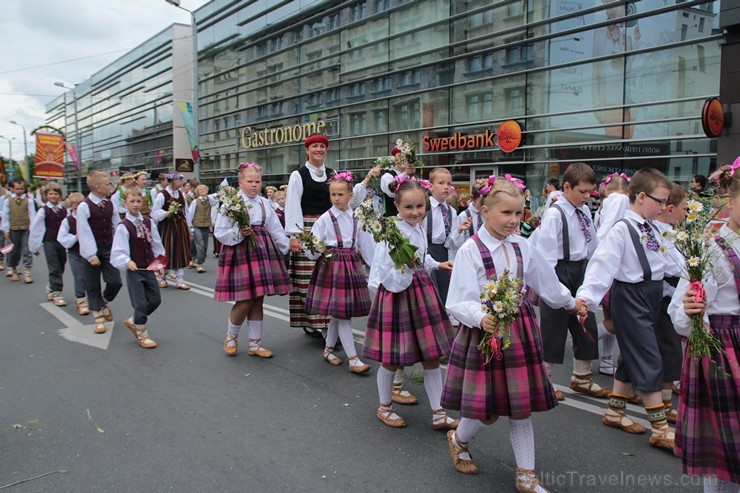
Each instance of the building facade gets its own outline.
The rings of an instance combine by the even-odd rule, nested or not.
[[[657,167],[674,180],[687,183],[695,173],[706,174],[716,167],[716,141],[703,135],[701,124],[702,102],[719,93],[720,55],[719,2],[644,0],[629,2],[609,0],[425,0],[365,0],[345,1],[239,2],[215,0],[198,10],[202,177],[226,175],[244,160],[260,162],[265,169],[265,182],[287,182],[287,174],[306,160],[297,135],[302,125],[321,122],[332,142],[327,161],[337,168],[368,169],[376,157],[386,155],[398,137],[415,143],[427,166],[453,167],[456,182],[495,171],[522,177],[536,191],[549,176],[559,176],[568,163],[578,160],[591,164],[600,176],[617,170],[632,173],[643,166]],[[524,131],[523,144],[513,153],[503,153],[496,145],[460,150],[422,148],[422,140],[494,132],[500,122],[514,118]]]

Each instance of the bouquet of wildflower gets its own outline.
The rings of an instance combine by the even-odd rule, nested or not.
[[[169,205],[168,211],[170,214],[170,216],[176,216],[181,212],[182,208],[182,207],[181,203],[175,200],[172,200]]]
[[[387,171],[393,169],[396,163],[393,157],[389,156],[381,156],[376,159],[375,164],[376,166],[380,166],[383,171]]]
[[[419,159],[416,153],[415,147],[411,144],[399,138],[396,142],[396,147],[401,155],[404,161],[409,164],[417,168],[423,168],[423,163]]]
[[[688,213],[685,222],[674,229],[663,231],[662,236],[671,240],[674,246],[683,256],[685,263],[682,267],[690,283],[689,289],[695,292],[694,302],[701,303],[705,298],[705,293],[702,281],[706,273],[712,266],[713,262],[721,252],[714,239],[714,235],[711,224],[719,211],[713,207],[714,197],[713,191],[709,190],[700,194],[689,192]],[[692,315],[692,327],[689,337],[689,354],[698,359],[709,356],[712,349],[721,349],[721,344],[711,331],[709,326],[704,324],[703,313]],[[666,251],[663,245],[660,251]]]
[[[416,267],[420,266],[423,261],[416,256],[417,247],[411,244],[408,238],[402,234],[397,225],[398,218],[392,217],[383,217],[371,204],[363,203],[355,211],[355,216],[361,223],[361,229],[366,232],[372,235],[375,242],[385,241],[389,247],[389,254],[397,270],[403,271],[407,266],[412,265]]]
[[[223,215],[232,219],[236,224],[239,230],[246,228],[251,228],[249,212],[250,206],[246,206],[241,196],[235,189],[229,188],[225,188],[219,192],[219,201],[220,203],[219,212]],[[250,250],[257,246],[256,237],[253,231],[246,236],[247,246]]]
[[[519,315],[519,309],[523,301],[523,297],[521,293],[523,282],[520,278],[510,278],[508,268],[497,279],[491,276],[480,295],[482,307],[482,311],[493,316],[496,322],[494,330],[484,330],[482,339],[476,348],[486,357],[484,364],[488,364],[493,358],[500,359],[503,351],[509,347],[511,342],[511,329],[516,319]]]
[[[305,250],[312,253],[320,256],[320,260],[327,263],[332,256],[331,252],[327,247],[324,241],[319,239],[311,233],[310,229],[306,228],[303,228],[296,224],[296,225],[301,231],[296,237],[300,242]]]

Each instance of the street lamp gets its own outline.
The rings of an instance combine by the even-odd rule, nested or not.
[[[180,0],[164,0],[168,3],[189,13],[191,18],[192,39],[193,47],[193,66],[192,70],[193,76],[193,83],[192,104],[194,123],[194,141],[199,150],[199,125],[198,82],[198,58],[197,29],[196,18],[194,12],[180,5]],[[194,176],[199,179],[200,163],[199,156],[198,159],[194,159]]]
[[[28,157],[27,136],[26,130],[24,126],[25,125],[20,124],[13,120],[12,119],[9,123],[14,125],[21,126],[23,130],[24,150],[25,153],[24,158],[24,162]]]
[[[7,141],[9,146],[9,163],[11,167],[13,162],[12,157],[12,144],[11,140],[15,140],[15,138],[8,138],[1,135],[0,134],[0,139],[3,139]]]
[[[78,121],[77,98],[73,87],[66,86],[63,82],[58,81],[53,83],[55,86],[71,90],[73,95],[74,117],[75,144],[78,164],[77,171],[77,191],[82,192],[81,176],[82,170],[81,156],[82,156],[80,145],[80,135],[78,125]],[[65,92],[64,96],[65,108],[65,131],[67,124],[67,98]]]

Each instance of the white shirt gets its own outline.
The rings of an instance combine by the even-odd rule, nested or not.
[[[77,212],[77,235],[80,248],[80,254],[83,259],[89,260],[96,256],[98,248],[92,231],[89,224],[90,210],[87,203],[84,201],[78,205]],[[111,219],[114,230],[120,222],[120,217],[113,208]],[[105,198],[101,198],[91,193],[87,196],[95,205],[99,204]]]
[[[545,204],[545,209],[547,209],[553,205],[563,194],[563,192],[559,190],[554,190],[549,194]]]
[[[2,204],[2,220],[0,223],[0,229],[4,232],[10,232],[10,201],[19,197],[12,192],[9,192]],[[23,192],[20,196],[21,199],[28,198],[28,213],[30,222],[32,222],[35,216],[36,210],[35,204],[33,199],[28,197]]]
[[[714,261],[711,269],[707,273],[703,283],[706,293],[706,299],[707,305],[704,320],[708,324],[708,315],[740,315],[740,303],[738,299],[738,293],[733,268],[723,250],[718,250],[721,252]],[[685,314],[683,307],[683,298],[690,282],[685,278],[681,278],[668,308],[668,312],[673,322],[675,331],[682,336],[688,337],[691,330],[692,318]],[[735,255],[740,255],[740,235],[732,231],[726,224],[720,228],[719,234],[726,240],[726,244],[735,251]]]
[[[588,303],[589,311],[595,311],[601,301],[610,288],[614,280],[635,284],[643,281],[643,270],[627,226],[622,222],[617,222],[610,230],[604,242],[599,244],[587,267],[584,282],[577,292],[576,296],[584,298]],[[645,252],[651,269],[651,280],[662,281],[667,271],[671,274],[674,270],[670,267],[668,259],[664,253],[651,251],[646,246],[641,245]],[[625,219],[627,219],[639,235],[642,233],[637,225],[642,224],[647,220],[630,210],[625,213]],[[661,244],[662,236],[653,230],[657,243]]]
[[[511,279],[517,276],[517,262],[513,244],[517,242],[521,251],[523,266],[523,279],[525,286],[531,286],[549,306],[563,307],[569,310],[575,308],[575,301],[566,287],[560,283],[554,271],[548,267],[546,261],[539,251],[524,238],[517,235],[509,235],[502,241],[494,238],[484,226],[479,232],[478,236],[491,253],[492,258],[498,277],[508,268]],[[452,275],[446,304],[446,308],[451,315],[468,327],[480,327],[481,321],[485,315],[481,308],[480,295],[487,280],[486,272],[478,246],[475,241],[468,241],[458,250]],[[505,248],[509,260],[504,253]]]
[[[289,241],[274,210],[270,206],[266,198],[257,195],[251,199],[240,189],[239,193],[248,209],[250,220],[250,224],[257,225],[262,223],[262,209],[259,204],[264,203],[265,215],[264,226],[267,230],[281,253],[284,254],[288,253],[289,247]],[[230,246],[234,246],[246,239],[240,233],[237,224],[229,217],[219,212],[216,217],[214,231],[214,235],[222,244]]]
[[[381,284],[390,292],[398,293],[403,291],[409,287],[413,279],[414,270],[407,266],[402,271],[395,268],[390,256],[388,244],[384,241],[377,245],[370,271],[368,286],[371,291],[375,292]],[[397,223],[399,229],[409,240],[411,244],[419,247],[416,253],[423,261],[423,267],[427,273],[438,268],[440,264],[427,253],[427,241],[426,232],[420,225],[413,226],[401,219]]]
[[[194,216],[198,201],[208,201],[211,207],[211,222],[215,223],[214,219],[215,215],[213,209],[219,206],[218,193],[214,193],[203,197],[204,196],[199,196],[191,201],[188,210],[187,215],[189,219],[190,224],[192,225],[192,220]]]
[[[303,213],[301,207],[301,201],[303,193],[303,184],[301,176],[298,170],[292,172],[290,176],[286,193],[285,214],[285,231],[289,234],[297,234],[304,225],[303,220]],[[307,161],[304,166],[309,169],[311,179],[316,182],[323,183],[328,179],[326,167],[322,164],[321,168],[316,168]],[[322,176],[317,175],[318,170],[322,170]]]
[[[380,185],[381,191],[391,198],[395,198],[395,192],[390,191],[390,185],[396,181],[395,179],[397,175],[398,176],[405,174],[405,172],[395,168],[389,173],[385,173],[381,176],[380,181]]]
[[[128,262],[131,261],[130,253],[129,232],[127,228],[124,224],[119,224],[116,229],[114,236],[110,257],[110,262],[113,267],[125,271],[128,267]],[[151,247],[154,258],[166,254],[155,223],[152,219],[150,229],[152,240]],[[136,225],[136,220],[141,220],[144,226],[146,226],[143,215],[135,216],[127,212],[125,218]]]
[[[468,206],[467,209],[458,215],[457,216],[457,221],[453,223],[453,227],[457,230],[464,221],[468,219],[468,213],[465,211],[469,211],[472,223],[470,228],[462,233],[461,232],[461,236],[466,239],[475,235],[478,231],[478,217],[481,213],[477,210],[471,201]]]
[[[590,258],[596,249],[597,245],[597,235],[587,205],[580,208],[589,222],[589,228],[591,241],[587,243],[580,226],[575,207],[568,200],[562,199],[557,202],[558,207],[562,208],[568,223],[568,229],[567,234],[563,229],[562,215],[556,208],[550,207],[544,213],[537,238],[537,242],[548,247],[542,249],[542,253],[550,267],[554,269],[558,261],[564,258],[563,245],[563,235],[568,234],[569,242],[570,258],[565,261],[578,261]]]
[[[609,232],[616,222],[623,218],[626,212],[629,208],[629,197],[624,194],[614,192],[607,197],[602,204],[597,237],[599,243],[603,242]]]
[[[59,231],[57,236],[57,240],[62,246],[68,250],[72,248],[77,242],[77,238],[76,234],[71,234],[70,231],[69,220],[68,222],[69,216],[66,216],[63,220],[60,226]],[[77,217],[76,212],[70,212],[71,215],[76,218]]]
[[[423,225],[427,228],[429,215],[431,213],[432,221],[432,244],[443,244],[449,250],[457,250],[463,243],[466,238],[459,233],[456,225],[458,221],[458,216],[455,209],[444,202],[437,201],[434,197],[430,196],[430,201],[431,209],[424,221]],[[445,231],[444,222],[440,205],[447,208],[451,215],[451,228],[449,236],[445,237]]]
[[[668,264],[666,267],[666,276],[680,277],[684,263],[684,259],[680,252],[674,247],[674,239],[670,237],[663,237],[663,244],[666,248],[664,253],[668,260]],[[653,223],[656,227],[661,235],[665,231],[674,229],[672,225],[655,220]],[[663,286],[663,297],[671,297],[676,289],[668,283],[664,281]]]
[[[38,252],[41,246],[46,231],[45,222],[45,207],[43,206],[39,208],[39,209],[30,225],[28,244],[29,250],[32,254]],[[64,206],[60,203],[53,205],[49,202],[47,202],[47,206],[56,211],[64,210]]]
[[[372,237],[369,233],[362,231],[360,222],[358,220],[357,229],[357,244],[353,246],[354,215],[353,210],[349,207],[347,211],[341,211],[333,205],[330,210],[320,216],[311,229],[311,233],[318,239],[323,241],[327,247],[337,247],[338,244],[333,224],[329,212],[333,213],[337,221],[342,238],[343,248],[355,247],[359,252],[367,265],[372,265],[376,245]],[[319,255],[306,251],[306,256],[313,260],[318,259]]]
[[[164,220],[167,216],[167,211],[164,210],[165,197],[163,193],[158,193],[154,200],[154,203],[151,208],[150,214],[151,218],[155,220],[158,223]],[[183,212],[185,216],[188,228],[191,228],[191,217],[187,205],[183,205]],[[165,188],[172,198],[174,200],[178,199],[181,193],[180,190],[175,191],[169,186]]]

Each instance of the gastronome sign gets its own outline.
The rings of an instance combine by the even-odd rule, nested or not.
[[[249,126],[243,128],[241,132],[241,138],[242,144],[245,149],[251,149],[271,146],[273,145],[303,142],[308,137],[315,134],[322,134],[326,125],[324,121],[317,121],[289,126],[259,130]]]

